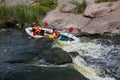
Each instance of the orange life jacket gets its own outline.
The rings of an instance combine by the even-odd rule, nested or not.
[[[52,36],[53,34],[57,39],[60,35],[60,33],[59,32],[55,30],[56,31],[52,32]]]
[[[37,35],[39,35],[41,31],[41,30],[39,26],[35,26],[32,28],[36,31],[33,32],[36,32]]]

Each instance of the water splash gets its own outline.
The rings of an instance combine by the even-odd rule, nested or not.
[[[102,59],[106,57],[104,57],[111,49],[112,48],[115,46],[109,46],[109,47],[105,45],[100,44],[100,43],[98,44],[94,42],[78,42],[80,43],[73,44],[68,46],[69,45],[60,48],[62,48],[62,49],[68,52],[72,52],[75,51],[79,53],[78,57],[77,55],[76,57],[73,57],[73,63],[75,64],[74,66],[76,70],[77,70],[85,76],[91,80],[116,80],[113,78],[109,78],[109,77],[105,75],[107,77],[102,78],[104,77],[97,76],[99,75],[96,73],[99,72],[100,74],[100,70],[98,68],[97,72],[96,72],[94,68],[89,65],[90,66],[86,65],[89,64],[83,59],[79,56],[80,55],[83,56],[89,56],[95,59],[100,58]]]
[[[81,55],[86,56],[90,56],[94,58],[103,58],[103,54],[104,55],[109,52],[113,47],[114,49],[114,46],[109,46],[109,47],[105,45],[93,43],[94,42],[86,42],[82,43],[81,42],[67,46],[62,47],[62,49],[68,52],[72,52],[75,51],[79,53]]]
[[[95,70],[95,68],[94,67],[90,67],[85,64],[88,64],[84,61],[78,56],[73,59],[73,62],[75,64],[74,67],[78,71],[83,74],[83,75],[90,79],[90,80],[116,80],[114,78],[106,77],[103,78],[103,77],[98,76],[97,72],[100,73],[99,69],[98,70]],[[97,72],[96,71],[97,71]]]

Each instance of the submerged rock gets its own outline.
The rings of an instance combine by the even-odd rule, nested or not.
[[[44,59],[45,59],[46,62],[54,64],[60,64],[58,65],[68,63],[72,63],[72,59],[70,55],[66,52],[60,49],[55,50],[57,49],[51,49],[49,53],[48,51],[44,53],[46,54]]]
[[[19,20],[15,18],[11,18],[7,20],[1,20],[0,23],[0,28],[7,28],[5,27],[10,28],[15,26],[18,27],[15,25],[19,23]]]

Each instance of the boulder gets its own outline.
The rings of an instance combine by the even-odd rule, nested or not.
[[[62,30],[66,29],[71,26],[75,28],[74,29],[72,32],[75,36],[91,34],[96,34],[111,33],[115,33],[120,34],[120,22],[119,24],[120,20],[119,16],[120,12],[119,13],[120,6],[120,2],[119,0],[117,1],[106,2],[100,3],[94,3],[94,0],[86,0],[87,4],[87,7],[84,13],[84,15],[82,14],[75,14],[70,12],[70,13],[61,12],[59,9],[60,4],[63,4],[59,2],[60,1],[62,0],[59,0],[58,3],[58,7],[54,10],[47,13],[46,17],[43,19],[43,23],[47,21],[49,24],[49,26],[55,25],[54,26],[58,29]],[[67,0],[65,4],[69,3],[70,1],[71,0]],[[78,0],[76,1],[80,1],[82,0]]]
[[[113,2],[107,2],[103,3],[95,4],[88,5],[84,13],[85,16],[94,17],[101,17],[107,15],[114,10],[119,9],[120,7],[120,1],[117,1]]]
[[[64,13],[60,12],[58,8],[56,8],[56,9],[52,11],[47,13],[46,17],[43,19],[43,23],[47,21],[50,27],[54,26],[58,29],[63,30],[69,28],[70,26],[74,27],[74,31],[73,29],[72,34],[76,35],[76,36],[81,34],[80,29],[88,24],[91,19],[89,18],[84,17],[82,14],[67,13]]]
[[[11,18],[7,20],[6,19],[5,25],[8,26],[13,26],[19,23],[19,20],[15,18]]]
[[[95,2],[95,0],[86,0],[88,6],[89,5],[96,3]]]
[[[120,9],[119,9],[117,10],[116,10],[105,16],[100,18],[96,18],[91,21],[90,22],[89,24],[81,29],[81,32],[85,32],[91,34],[102,34],[106,32],[111,33],[115,33],[120,34],[120,17],[119,19],[120,13]]]
[[[109,6],[107,5],[110,5],[110,2],[107,2],[107,3],[93,4],[92,4],[88,6],[87,7],[84,13],[85,16],[94,17],[101,17],[107,15],[111,10]]]
[[[58,0],[58,6],[59,10],[65,13],[74,13],[74,9],[76,8],[76,4],[75,6],[74,2],[81,3],[84,1],[82,0]]]
[[[58,6],[59,10],[63,12],[68,12],[66,13],[70,12],[69,13],[73,11],[73,10],[76,6],[71,3],[71,0],[58,0]]]
[[[8,28],[15,26],[17,26],[15,25],[19,23],[19,20],[15,18],[11,18],[7,20],[1,20],[0,22],[0,26],[1,28],[6,27],[10,27]]]
[[[70,55],[66,52],[60,49],[51,49],[50,51],[52,52],[46,52],[46,56],[44,58],[46,62],[54,64],[59,64],[57,65],[67,63],[72,63],[72,59]]]
[[[118,0],[119,1],[112,2],[111,5],[111,10],[113,11],[119,9],[120,9],[120,1]]]

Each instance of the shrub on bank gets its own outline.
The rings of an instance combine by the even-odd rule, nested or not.
[[[50,9],[54,9],[57,5],[57,0],[33,0],[37,3],[39,3],[39,5],[45,6],[49,8]]]
[[[15,17],[18,19],[19,19],[19,21],[22,27],[23,27],[33,22],[35,22],[39,23],[39,21],[40,17],[46,14],[49,10],[48,8],[41,6],[29,6],[23,5],[19,5],[17,6],[10,6],[12,7],[2,6],[0,8],[0,20],[6,20],[10,18]]]
[[[74,9],[74,13],[80,14],[78,13],[83,13],[86,8],[87,4],[85,0],[82,1],[84,2],[80,3],[76,1],[73,1],[72,4],[76,5],[76,8]]]
[[[55,8],[56,7],[56,3],[51,1],[54,1],[52,0],[35,0],[40,2],[39,3],[39,4],[34,6],[28,5],[23,5],[11,6],[7,7],[9,6],[0,6],[0,21],[5,20],[7,20],[14,17],[18,19],[19,21],[20,26],[22,27],[26,26],[25,27],[32,23],[33,22],[35,22],[39,24],[40,26],[41,24],[40,20],[41,22],[43,17],[48,11],[49,11]]]

